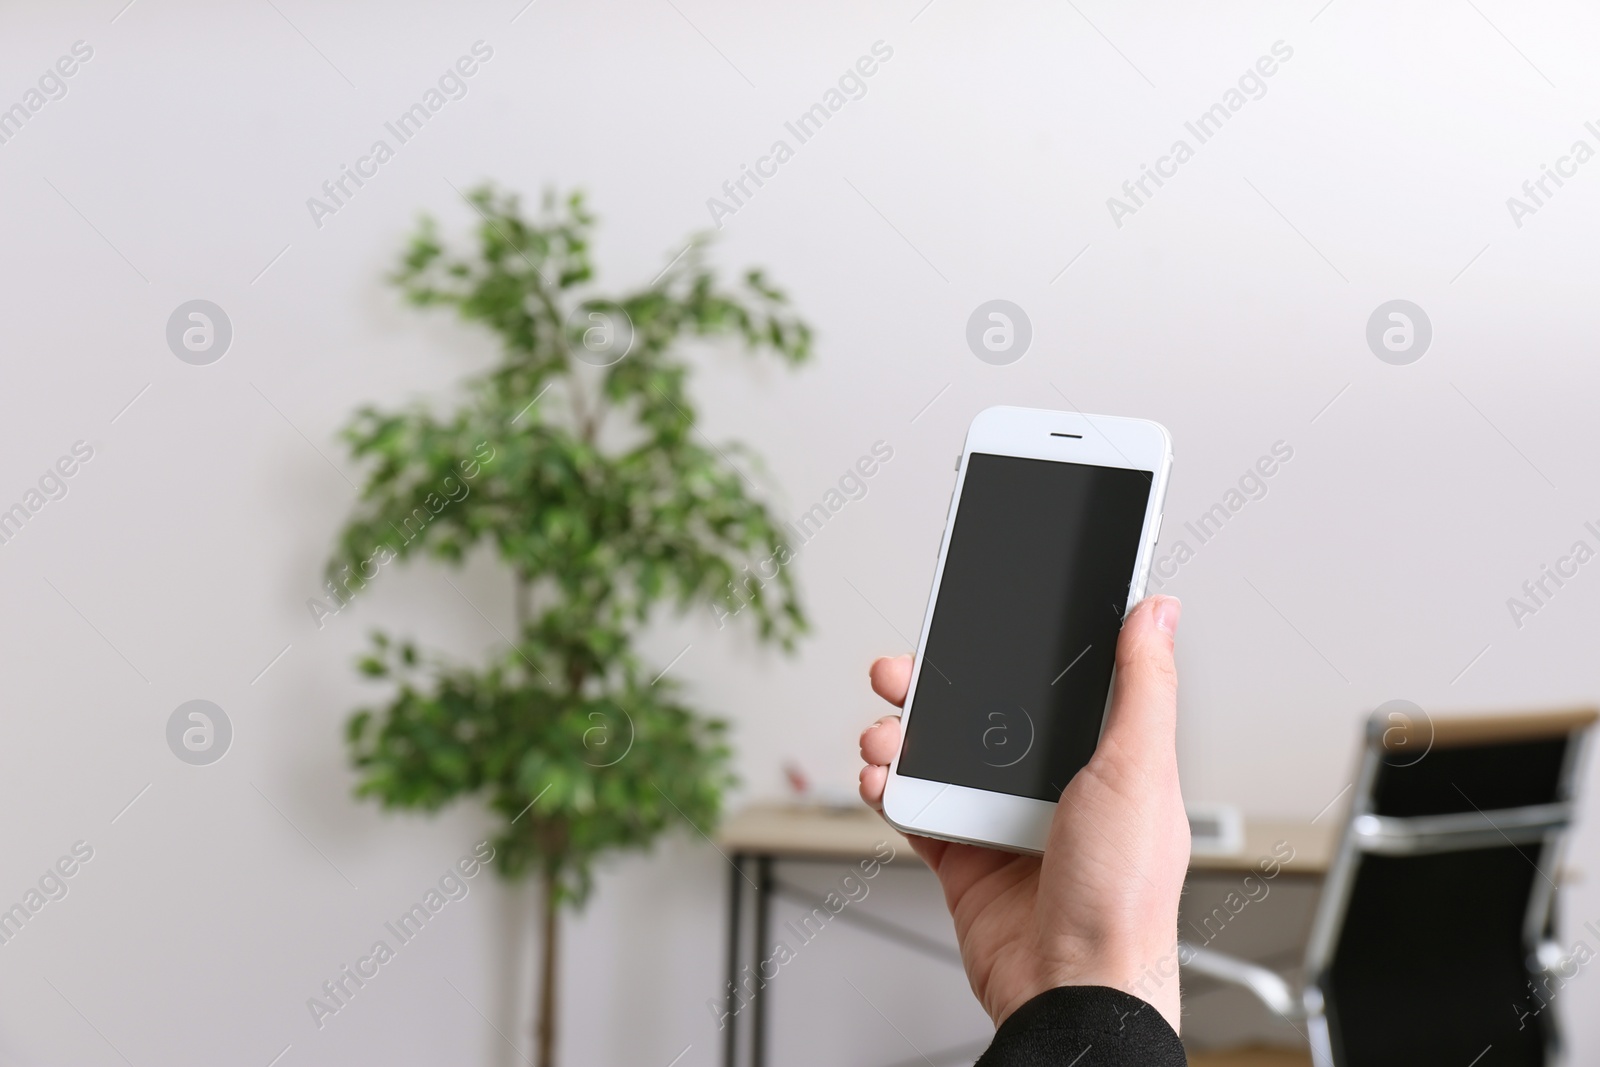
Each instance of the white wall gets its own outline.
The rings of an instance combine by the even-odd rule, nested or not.
[[[381,280],[419,210],[459,232],[471,219],[453,190],[489,177],[532,194],[550,183],[588,188],[604,220],[598,251],[605,285],[644,284],[709,216],[705,202],[880,39],[894,57],[723,229],[720,263],[766,265],[818,328],[818,359],[793,374],[711,352],[696,383],[711,436],[746,440],[767,457],[777,504],[798,515],[880,438],[895,457],[806,550],[798,569],[817,632],[789,661],[696,617],[651,637],[705,708],[734,719],[746,797],[778,796],[787,757],[839,790],[854,786],[856,729],[879,711],[864,682],[867,661],[915,637],[963,427],[986,404],[1063,406],[1163,420],[1177,444],[1163,551],[1278,440],[1295,456],[1166,587],[1185,598],[1181,753],[1188,796],[1310,818],[1346,785],[1363,714],[1392,697],[1440,710],[1595,701],[1600,564],[1591,564],[1519,630],[1505,602],[1600,518],[1593,452],[1600,162],[1587,165],[1518,228],[1504,202],[1600,118],[1597,15],[1577,4],[1146,5],[804,4],[773,12],[718,2],[357,4],[97,0],[9,5],[0,15],[0,106],[10,106],[76,40],[94,55],[0,152],[5,387],[0,392],[0,504],[9,505],[80,438],[95,456],[0,554],[0,641],[8,722],[0,752],[0,900],[9,904],[79,839],[94,857],[0,954],[0,1034],[18,1063],[165,1064],[312,1064],[517,1062],[483,1016],[526,1048],[519,898],[483,879],[319,1033],[304,1002],[479,836],[476,813],[393,819],[352,801],[338,729],[368,690],[350,668],[366,627],[383,623],[471,657],[499,639],[432,568],[390,574],[320,633],[304,609],[357,478],[333,435],[353,406],[437,394],[489,355],[487,340],[400,306]],[[563,1018],[570,1064],[712,1064],[718,1040],[704,1002],[719,986],[725,866],[703,843],[681,840],[609,866],[592,909],[568,928]],[[915,1054],[842,979],[848,974],[927,1049],[984,1033],[959,976],[844,934],[785,974],[776,1037],[785,1061],[886,1062]],[[478,39],[495,50],[469,87],[319,230],[306,202]],[[1280,39],[1294,56],[1147,204],[1115,226],[1105,202]],[[202,769],[175,760],[162,735],[174,707],[199,696],[224,706],[237,732],[227,759]],[[980,363],[962,340],[968,313],[995,296],[1022,304],[1035,328],[1032,350],[1011,367]],[[196,296],[225,307],[236,333],[226,358],[207,368],[179,363],[162,337],[169,312]],[[1425,307],[1436,336],[1420,363],[1387,366],[1364,343],[1368,314],[1393,297]],[[884,909],[941,930],[928,881],[904,874],[884,892]],[[510,600],[495,568],[481,560],[455,582],[504,627]],[[1600,891],[1589,881],[1570,894],[1569,917],[1600,920]],[[1600,1056],[1600,1022],[1573,1018],[1579,1063]],[[1574,858],[1588,864],[1597,842],[1592,794]]]

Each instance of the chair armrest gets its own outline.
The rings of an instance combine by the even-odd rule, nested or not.
[[[1179,961],[1184,969],[1247,989],[1271,1010],[1289,1020],[1301,1019],[1306,1016],[1305,1008],[1287,981],[1268,968],[1215,951],[1179,941]]]

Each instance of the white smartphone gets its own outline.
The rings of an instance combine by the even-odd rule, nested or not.
[[[905,833],[1042,853],[1060,793],[1094,753],[1109,703],[1118,635],[1126,612],[1142,597],[1159,530],[1172,459],[1170,434],[1158,422],[1015,407],[992,407],[978,414],[967,433],[903,713],[903,740],[886,785],[883,810],[891,823]]]

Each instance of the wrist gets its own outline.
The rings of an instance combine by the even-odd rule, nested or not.
[[[988,1011],[997,1029],[1020,1007],[1044,992],[1062,987],[1103,987],[1118,990],[1151,1005],[1176,1033],[1181,1024],[1180,958],[1178,945],[1174,943],[1164,949],[1130,955],[1118,962],[1103,959],[1090,966],[1043,966],[1014,987],[1003,991]]]

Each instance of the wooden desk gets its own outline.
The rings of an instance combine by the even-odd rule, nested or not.
[[[1192,854],[1189,866],[1191,872],[1213,874],[1237,872],[1242,875],[1255,869],[1262,858],[1272,856],[1279,843],[1286,842],[1294,849],[1293,859],[1283,865],[1282,873],[1319,878],[1325,874],[1332,860],[1342,824],[1337,815],[1328,817],[1319,825],[1303,821],[1263,820],[1246,820],[1244,830],[1244,846],[1237,854]]]
[[[770,804],[752,805],[725,822],[715,840],[732,865],[728,911],[727,981],[724,1066],[737,1067],[742,1016],[737,995],[742,947],[742,905],[747,885],[754,888],[754,951],[744,965],[759,968],[770,936],[770,902],[775,893],[812,903],[805,891],[777,879],[776,862],[852,862],[871,857],[882,843],[888,842],[899,855],[911,855],[909,842],[877,814],[863,806],[847,809]],[[1279,842],[1287,842],[1294,850],[1293,859],[1282,866],[1281,874],[1320,879],[1332,858],[1340,822],[1332,817],[1319,826],[1299,821],[1247,820],[1242,851],[1231,855],[1193,855],[1189,867],[1196,875],[1249,874],[1263,858],[1272,857]],[[873,916],[846,910],[836,916],[931,957],[961,965],[953,946]],[[766,1063],[764,996],[757,993],[750,1002],[750,1065],[760,1067]]]
[[[888,840],[898,851],[909,846],[908,840],[875,812],[861,805],[846,809],[770,804],[758,804],[746,808],[723,824],[717,835],[717,844],[729,853],[764,854],[811,858],[856,859],[871,856],[879,843]]]
[[[865,806],[841,809],[757,803],[724,822],[716,841],[725,852],[752,856],[769,855],[787,858],[839,859],[853,860],[871,856],[877,845],[887,840],[898,850],[910,847],[905,837]],[[1244,849],[1234,855],[1193,855],[1190,869],[1209,872],[1250,871],[1262,857],[1271,856],[1276,843],[1286,840],[1295,850],[1295,859],[1285,866],[1289,873],[1322,875],[1331,859],[1339,823],[1331,818],[1319,826],[1304,822],[1261,820],[1246,821]]]

